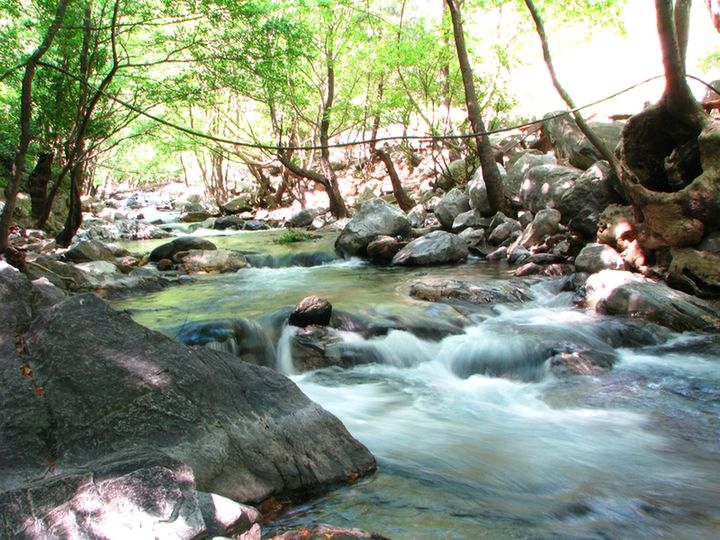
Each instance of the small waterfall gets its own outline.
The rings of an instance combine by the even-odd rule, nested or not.
[[[275,349],[264,327],[256,321],[245,319],[231,319],[191,323],[183,325],[177,332],[177,340],[187,345],[204,346],[216,350],[232,353],[247,362],[274,368],[276,364],[275,355]]]
[[[292,342],[297,332],[298,328],[290,325],[285,325],[282,330],[276,346],[276,369],[280,372],[286,375],[291,375],[295,374],[295,370],[292,355]]]

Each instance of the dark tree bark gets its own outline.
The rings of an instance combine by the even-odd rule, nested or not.
[[[31,198],[31,217],[35,220],[39,220],[43,214],[47,203],[47,192],[52,176],[52,166],[55,156],[54,152],[42,152],[38,157],[35,167],[28,177],[28,191]]]
[[[466,47],[459,0],[446,0],[452,21],[455,46],[463,82],[468,116],[472,129],[476,136],[477,151],[487,191],[489,204],[492,212],[503,212],[508,216],[511,212],[510,204],[505,196],[503,182],[497,167],[494,153],[480,110],[474,85],[473,74]]]
[[[404,212],[408,212],[414,208],[416,204],[414,200],[409,196],[403,187],[392,160],[388,154],[383,149],[377,148],[376,150],[376,154],[386,167],[389,176],[393,187],[393,193],[399,206]]]
[[[30,56],[26,62],[21,91],[20,116],[20,131],[18,145],[5,192],[5,205],[0,220],[0,254],[7,248],[10,225],[15,207],[16,199],[20,183],[25,170],[25,161],[28,149],[32,138],[31,123],[33,104],[32,95],[34,79],[38,64],[50,47],[63,21],[69,0],[59,0],[57,5],[54,19],[42,42]]]
[[[65,247],[69,245],[82,222],[81,198],[88,158],[88,144],[87,133],[97,107],[121,66],[118,49],[117,34],[120,14],[121,0],[115,0],[110,25],[110,42],[111,54],[110,67],[96,89],[91,94],[89,84],[92,67],[90,57],[92,34],[95,30],[92,23],[90,9],[86,9],[84,25],[84,41],[80,59],[80,67],[84,83],[81,86],[81,96],[79,101],[77,125],[74,140],[70,142],[65,165],[51,191],[47,203],[51,204],[64,177],[69,173],[71,180],[70,207],[65,226],[56,239],[59,245]],[[45,220],[49,216],[50,208],[45,211]]]

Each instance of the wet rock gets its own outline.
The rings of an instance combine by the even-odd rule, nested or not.
[[[238,251],[221,249],[209,250],[203,250],[193,249],[186,252],[178,252],[175,256],[181,263],[183,268],[189,273],[221,273],[234,272],[250,266],[244,254]]]
[[[158,261],[162,259],[169,259],[173,260],[178,252],[183,252],[193,250],[214,250],[218,248],[211,241],[201,238],[189,236],[177,238],[167,243],[160,245],[151,251],[150,256],[150,261]]]
[[[679,332],[685,331],[716,332],[720,326],[720,318],[717,306],[712,303],[673,289],[664,283],[651,280],[635,274],[605,270],[588,278],[586,288],[588,294],[587,305],[595,305],[596,310],[602,313],[643,319]]]
[[[290,325],[301,327],[306,327],[311,325],[326,326],[330,323],[332,312],[332,306],[328,300],[317,296],[309,296],[300,301],[290,315],[288,321]]]
[[[390,539],[376,533],[367,532],[359,529],[353,529],[341,528],[326,524],[321,524],[310,527],[305,527],[290,531],[285,532],[270,538],[269,540],[388,540]]]
[[[434,208],[434,214],[440,223],[443,229],[450,231],[452,229],[453,223],[459,214],[470,210],[470,204],[468,195],[462,190],[458,188],[454,188],[443,196],[439,203]]]
[[[535,276],[545,276],[552,277],[563,276],[572,274],[575,270],[574,266],[569,264],[561,264],[555,263],[547,264],[530,261],[516,269],[514,275],[518,277]]]
[[[568,345],[559,347],[559,350],[553,351],[553,355],[549,360],[550,369],[557,376],[578,375],[597,376],[606,373],[612,369],[615,357],[587,347],[579,347],[569,343]]]
[[[194,346],[203,346],[216,350],[231,353],[243,361],[276,369],[276,359],[274,343],[269,338],[264,327],[256,321],[238,318],[187,323],[177,330],[176,340],[181,343]]]
[[[243,230],[245,224],[245,220],[241,217],[236,215],[220,216],[214,222],[212,228],[218,230]]]
[[[179,220],[184,223],[199,223],[204,222],[208,220],[214,216],[208,211],[203,209],[203,210],[185,212],[180,216]]]
[[[410,242],[395,255],[392,260],[392,265],[405,265],[416,266],[438,264],[454,263],[465,259],[469,253],[467,243],[455,234],[444,231],[434,231]]]
[[[235,356],[204,348],[189,348],[133,322],[128,315],[113,311],[95,295],[77,295],[57,303],[35,320],[25,334],[27,349],[22,356],[42,394],[35,397],[43,403],[44,418],[26,420],[36,432],[44,432],[45,451],[40,455],[17,460],[27,464],[26,478],[45,475],[50,457],[60,474],[84,467],[108,456],[141,448],[154,448],[191,467],[199,489],[243,502],[260,501],[276,493],[298,498],[374,470],[376,463],[365,447],[352,438],[339,421],[303,395],[292,382],[272,370],[237,361]],[[17,466],[13,458],[30,450],[11,437],[2,457]],[[17,474],[0,478],[4,490],[20,488]],[[13,417],[24,412],[4,408],[4,414]],[[43,464],[34,469],[32,458],[39,459]]]
[[[668,283],[674,287],[702,298],[720,298],[720,255],[709,252],[699,251],[692,249],[677,249],[671,250],[672,259],[668,271]]]
[[[347,223],[335,242],[335,250],[344,257],[358,256],[363,257],[367,254],[366,249],[369,243],[380,236],[387,236],[405,238],[411,234],[411,226],[407,217],[400,209],[385,202],[381,199],[375,198],[360,205],[355,216]]]
[[[393,258],[407,243],[396,238],[388,236],[380,236],[368,244],[367,249],[368,258],[373,262],[377,264],[389,264]]]
[[[515,280],[507,280],[499,282],[474,282],[463,280],[438,278],[436,279],[419,281],[412,284],[410,290],[410,295],[422,300],[433,301],[449,301],[456,300],[476,304],[510,303],[527,301],[531,299],[530,287],[527,282]]]
[[[604,270],[620,270],[624,269],[625,265],[623,258],[611,247],[603,244],[592,243],[585,246],[576,257],[575,262],[576,267],[579,272],[595,273]]]
[[[210,538],[225,536],[242,540],[261,540],[261,530],[262,516],[258,510],[253,507],[241,504],[216,494],[201,492],[197,492],[196,495],[200,511],[205,523],[205,534]]]
[[[82,240],[70,248],[64,255],[64,259],[70,262],[79,263],[93,261],[105,261],[114,262],[116,257],[115,252],[108,246],[102,242],[95,240]]]

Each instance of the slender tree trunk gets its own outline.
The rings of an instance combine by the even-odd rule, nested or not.
[[[409,196],[403,187],[392,160],[388,154],[383,149],[376,149],[376,154],[385,165],[393,187],[393,193],[399,206],[404,212],[408,212],[414,208],[416,204],[414,200]]]
[[[376,97],[378,104],[377,109],[373,117],[373,121],[370,142],[369,154],[370,161],[374,161],[375,157],[377,154],[377,139],[381,123],[380,104],[383,98],[384,92],[384,80],[381,80],[378,84],[376,91]]]
[[[320,126],[319,136],[321,148],[321,168],[327,181],[323,184],[328,194],[329,200],[330,211],[333,216],[337,218],[343,218],[349,216],[348,211],[340,192],[336,174],[332,168],[330,160],[329,137],[330,117],[334,101],[335,87],[335,78],[334,61],[329,51],[326,52],[327,74],[327,95],[324,103]]]
[[[56,236],[56,243],[60,246],[66,247],[70,245],[74,236],[82,222],[82,210],[81,197],[84,179],[84,167],[82,163],[77,163],[70,172],[70,197],[68,213],[65,225],[61,232]]]
[[[118,51],[117,34],[120,12],[121,0],[115,0],[110,26],[111,66],[94,92],[89,97],[85,94],[90,88],[89,83],[92,67],[89,52],[91,38],[94,30],[91,18],[91,2],[86,9],[85,20],[85,36],[88,44],[87,57],[81,56],[81,68],[85,83],[82,88],[82,99],[80,104],[75,137],[68,156],[66,167],[71,176],[71,194],[70,203],[71,207],[65,225],[58,238],[59,245],[67,246],[82,223],[82,213],[79,196],[73,197],[73,188],[80,195],[83,191],[88,154],[87,143],[87,133],[98,104],[112,82],[120,67],[120,60]],[[74,186],[76,181],[81,181],[80,185]],[[60,238],[68,243],[61,243]]]
[[[38,63],[50,47],[63,21],[69,0],[59,0],[57,5],[54,19],[42,42],[29,57],[26,64],[22,83],[20,109],[20,132],[18,145],[5,192],[5,205],[0,220],[0,254],[7,248],[10,225],[15,207],[16,199],[20,183],[25,170],[25,161],[28,148],[32,137],[31,128],[32,108],[33,110],[32,93],[34,79]]]
[[[459,0],[446,0],[452,21],[455,46],[464,86],[465,98],[470,123],[475,136],[483,176],[487,191],[489,204],[492,212],[502,212],[509,215],[511,211],[510,205],[505,196],[503,183],[495,160],[494,153],[479,107],[473,79],[473,74],[466,47]]]
[[[616,173],[619,173],[619,165],[616,157],[603,141],[599,138],[585,121],[580,112],[576,110],[576,105],[570,96],[561,84],[557,76],[550,53],[549,46],[542,19],[532,0],[525,0],[525,3],[532,16],[536,29],[542,45],[543,56],[555,89],[571,110],[577,124],[580,130],[600,153],[604,159],[606,159]]]

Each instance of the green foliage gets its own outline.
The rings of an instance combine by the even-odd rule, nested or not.
[[[79,121],[97,96],[86,129],[86,157],[117,179],[131,176],[136,181],[167,179],[180,173],[180,156],[189,151],[199,158],[213,154],[240,155],[239,148],[162,127],[142,116],[143,110],[162,120],[227,139],[316,146],[321,120],[329,120],[331,136],[350,130],[369,130],[377,117],[381,124],[425,124],[433,134],[459,130],[458,115],[449,119],[450,111],[463,109],[463,94],[448,20],[442,17],[442,0],[429,15],[426,5],[404,0],[183,0],[141,0],[120,2],[119,22],[112,34],[112,2],[71,1],[65,22],[37,75],[34,93],[33,141],[28,160],[44,149],[53,149],[61,160],[80,128]],[[522,60],[525,43],[521,38],[532,30],[523,0],[465,0],[463,7],[479,97],[490,127],[510,121],[515,100],[507,89],[513,70]],[[0,2],[0,128],[9,142],[0,141],[0,158],[11,154],[17,134],[19,87],[23,62],[40,40],[54,13],[57,0],[24,0]],[[625,0],[535,0],[552,30],[567,24],[616,24]],[[330,87],[329,72],[334,74],[334,97],[331,108],[325,109]],[[293,156],[299,161],[310,164],[317,157],[313,151]],[[96,92],[114,68],[113,80]],[[89,43],[85,61],[79,52]]]
[[[283,232],[282,235],[274,239],[274,243],[282,245],[293,243],[306,241],[313,240],[318,237],[308,232],[295,229],[289,229]]]
[[[700,62],[698,67],[704,72],[710,72],[719,68],[720,68],[720,50],[716,50],[706,55]]]

